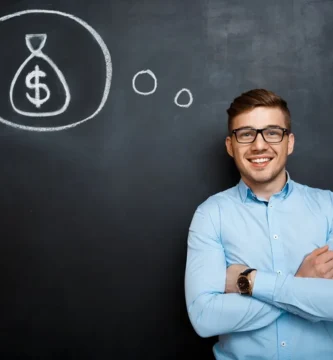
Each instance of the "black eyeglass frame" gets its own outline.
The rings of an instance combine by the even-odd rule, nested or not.
[[[277,144],[282,142],[285,134],[289,136],[290,132],[287,128],[283,128],[278,126],[272,127],[274,126],[268,126],[268,127],[260,129],[257,129],[249,127],[243,127],[232,130],[231,135],[234,134],[237,142],[241,144],[249,144],[255,142],[259,132],[261,134],[264,141],[270,144]],[[281,140],[277,142],[270,142],[266,140],[264,136],[263,131],[268,129],[279,129],[283,130],[283,132]],[[238,141],[237,134],[235,133],[239,130],[245,130],[243,129],[254,130],[256,131],[255,139],[254,137],[253,141],[247,142],[242,142]]]

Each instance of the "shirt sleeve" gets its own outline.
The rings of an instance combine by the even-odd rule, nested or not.
[[[284,276],[269,272],[257,271],[254,283],[252,296],[260,300],[312,321],[333,321],[333,308],[332,304],[333,292],[333,280],[329,279],[315,278],[302,278],[289,274]]]
[[[192,325],[199,336],[208,337],[227,333],[253,330],[264,327],[272,323],[285,311],[255,298],[238,294],[225,294],[226,267],[225,253],[220,238],[220,218],[218,205],[214,202],[207,201],[197,208],[194,215],[189,229],[185,278],[185,295],[188,314]]]

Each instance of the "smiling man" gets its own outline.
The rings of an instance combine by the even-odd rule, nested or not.
[[[213,195],[197,207],[189,228],[185,283],[186,304],[190,320],[197,334],[203,337],[219,336],[213,348],[214,357],[219,360],[236,359],[305,360],[310,359],[333,360],[333,223],[333,192],[302,185],[292,180],[286,168],[287,158],[293,151],[295,138],[291,130],[291,117],[286,101],[274,93],[264,89],[254,89],[242,94],[233,100],[228,110],[228,135],[225,142],[228,154],[233,158],[240,174],[240,181],[234,187]]]
[[[281,190],[286,181],[286,173],[285,168],[288,155],[292,153],[294,146],[294,136],[290,131],[290,116],[287,109],[276,107],[256,107],[251,111],[238,113],[237,105],[233,108],[229,109],[230,119],[229,125],[232,135],[227,137],[226,142],[227,151],[234,159],[243,180],[252,191],[258,195],[268,199],[270,195]],[[256,136],[259,132],[262,136]]]

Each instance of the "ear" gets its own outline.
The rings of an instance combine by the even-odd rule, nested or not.
[[[230,136],[227,136],[226,140],[225,141],[226,149],[228,153],[231,157],[234,157],[233,153],[232,140]]]
[[[288,155],[292,154],[294,148],[295,138],[293,133],[290,133],[288,137]]]

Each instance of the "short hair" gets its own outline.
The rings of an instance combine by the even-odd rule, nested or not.
[[[228,128],[229,134],[231,134],[232,128],[232,120],[237,116],[241,114],[252,110],[257,107],[263,107],[278,108],[282,111],[285,116],[287,130],[291,131],[291,117],[290,112],[288,108],[287,102],[282,98],[273,92],[265,89],[253,89],[243,93],[239,96],[235,98],[228,109],[226,110],[228,115]]]

